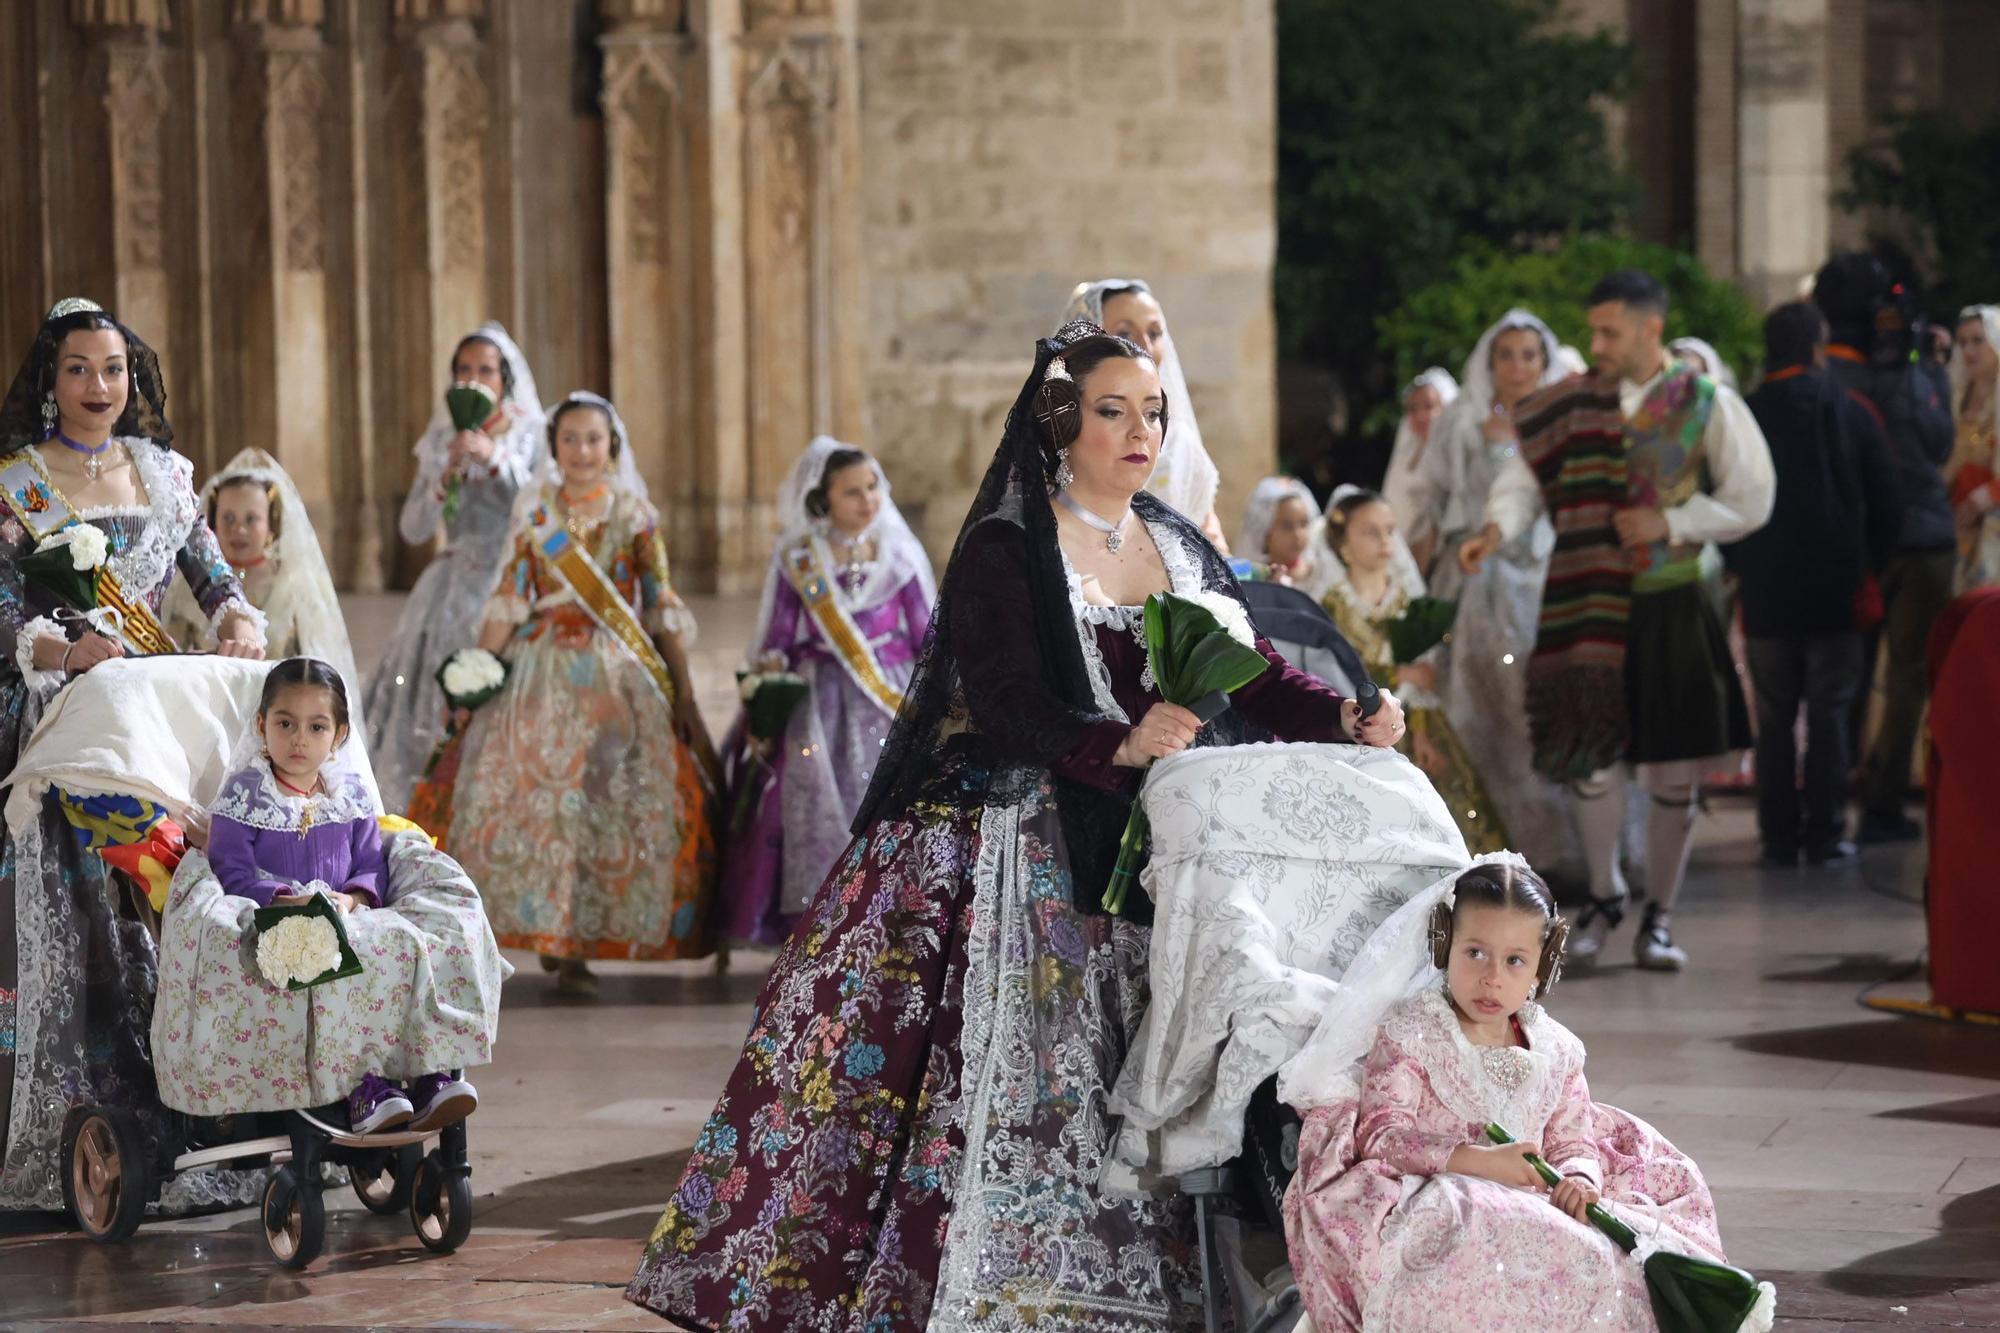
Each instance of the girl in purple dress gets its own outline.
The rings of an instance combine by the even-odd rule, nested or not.
[[[263,905],[304,902],[315,892],[327,895],[344,915],[384,908],[390,897],[386,858],[375,805],[356,773],[336,773],[328,767],[350,730],[346,688],[337,670],[314,658],[291,658],[273,667],[266,680],[256,720],[263,751],[253,765],[231,776],[212,810],[207,856],[225,895]],[[388,1080],[403,1041],[385,1032],[383,1056],[371,1060],[365,1046],[356,1052],[358,1079],[347,1093],[351,1127],[358,1132],[384,1131],[406,1125],[431,1131],[463,1118],[478,1104],[475,1088],[456,1073],[424,1071],[407,1092]],[[364,973],[384,961],[363,951]],[[345,1041],[339,1033],[326,1032],[328,1041]],[[325,984],[337,989],[356,977]],[[326,1053],[315,1049],[316,1065]]]
[[[735,784],[756,784],[757,791],[737,793],[749,817],[730,832],[724,858],[723,891],[730,908],[728,938],[762,944],[779,944],[848,844],[847,828],[861,805],[928,629],[936,587],[929,559],[890,496],[890,485],[878,462],[864,452],[822,435],[808,446],[779,494],[779,517],[786,527],[774,549],[748,665],[756,673],[793,672],[806,680],[811,691],[773,743],[753,746],[740,722],[726,745]]]

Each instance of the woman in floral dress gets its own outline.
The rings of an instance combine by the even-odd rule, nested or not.
[[[44,321],[0,410],[0,756],[10,770],[44,710],[69,678],[112,658],[173,647],[149,634],[176,569],[185,577],[224,655],[262,656],[265,619],[245,599],[197,505],[190,460],[174,452],[157,358],[144,342],[93,303],[73,297],[58,304]],[[0,1208],[62,1208],[60,1144],[69,1109],[83,1103],[134,1110],[148,1136],[161,1135],[148,1041],[158,956],[146,926],[127,912],[100,858],[82,850],[53,795],[18,837],[0,835],[0,1201]],[[87,625],[28,578],[21,564],[39,545],[35,535],[67,520],[103,534],[107,567],[131,607],[120,628],[103,616]],[[207,1178],[192,1172],[166,1200],[197,1201]]]
[[[826,880],[770,973],[743,1053],[653,1236],[628,1295],[687,1328],[797,1330],[1163,1330],[1199,1326],[1201,1305],[1190,1215],[1179,1203],[1109,1197],[1098,1186],[1112,1132],[1103,1104],[1147,997],[1145,903],[1113,918],[1100,905],[1144,766],[1190,745],[1267,737],[1393,744],[1403,725],[1393,700],[1371,718],[1259,646],[1274,665],[1207,728],[1152,690],[1137,633],[1144,599],[1157,591],[1241,593],[1197,527],[1146,492],[1168,416],[1157,367],[1138,347],[1079,321],[1043,343],[952,556],[923,656],[844,857]]]

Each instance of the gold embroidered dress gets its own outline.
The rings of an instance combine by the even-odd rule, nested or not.
[[[584,549],[648,634],[669,631],[692,643],[695,620],[672,587],[654,508],[637,494],[616,490],[602,519],[577,519],[565,512],[559,489],[550,485],[539,503],[518,510],[507,563],[486,614],[517,626],[503,652],[511,667],[501,694],[474,713],[466,735],[448,845],[480,888],[501,945],[564,958],[665,959],[702,957],[712,951],[710,919],[716,865],[711,797],[691,748],[676,736],[670,706],[654,676],[604,625],[545,552],[545,538],[553,529]]]

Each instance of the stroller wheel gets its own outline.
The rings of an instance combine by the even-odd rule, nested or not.
[[[469,1235],[472,1223],[473,1206],[470,1179],[464,1171],[448,1168],[440,1152],[433,1151],[424,1157],[416,1173],[410,1197],[410,1214],[417,1237],[426,1248],[436,1253],[447,1254],[456,1250]]]
[[[127,1109],[87,1106],[72,1111],[63,1139],[65,1201],[79,1228],[95,1243],[117,1243],[129,1238],[138,1227],[151,1194],[151,1167],[137,1120]]]
[[[350,1179],[357,1197],[370,1212],[379,1215],[396,1215],[409,1206],[412,1184],[421,1161],[421,1150],[416,1144],[404,1148],[383,1153],[367,1162],[349,1167]]]
[[[273,1256],[281,1264],[292,1269],[304,1269],[317,1258],[324,1243],[325,1223],[324,1203],[316,1184],[302,1181],[291,1165],[287,1164],[274,1171],[267,1184],[263,1200],[262,1215],[267,1244]]]

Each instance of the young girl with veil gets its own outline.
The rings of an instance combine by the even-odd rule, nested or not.
[[[208,812],[207,873],[177,876],[163,915],[160,980],[152,1037],[163,1101],[193,1115],[224,1115],[320,1106],[344,1099],[354,1131],[436,1130],[471,1113],[478,1096],[461,1071],[490,1060],[505,964],[470,885],[419,836],[406,833],[395,879],[379,823],[380,805],[352,748],[347,686],[329,662],[295,656],[270,668],[241,760]],[[251,928],[256,909],[322,894],[346,920],[344,929],[362,971],[294,992],[260,976]]]
[[[810,692],[772,743],[754,747],[741,720],[725,746],[737,791],[725,808],[746,811],[741,828],[732,824],[723,859],[722,895],[728,905],[727,937],[762,944],[779,944],[847,843],[847,831],[872,778],[929,625],[936,587],[929,559],[892,499],[881,464],[865,453],[826,436],[810,443],[780,491],[778,511],[784,530],[773,552],[746,667],[754,673],[793,672],[806,679]]]
[[[1323,604],[1378,684],[1393,684],[1406,706],[1409,730],[1408,752],[1443,797],[1469,848],[1476,853],[1496,851],[1507,846],[1507,830],[1457,732],[1440,705],[1435,650],[1411,662],[1397,661],[1390,627],[1427,593],[1424,580],[1397,526],[1397,516],[1379,493],[1345,485],[1334,492],[1324,523],[1324,545],[1330,555]]]
[[[490,320],[462,338],[454,349],[446,390],[457,383],[483,384],[498,404],[487,421],[475,429],[457,430],[442,390],[425,433],[415,446],[417,472],[399,518],[403,540],[418,545],[442,536],[439,548],[413,588],[393,633],[366,683],[364,709],[370,750],[389,809],[406,811],[412,789],[445,735],[445,700],[435,677],[447,658],[476,638],[481,611],[508,542],[517,493],[532,483],[544,445],[543,412],[526,359],[502,326]]]
[[[589,994],[596,986],[589,959],[695,959],[713,952],[710,912],[715,872],[713,754],[693,696],[686,654],[697,632],[693,616],[672,586],[656,512],[646,497],[625,426],[608,399],[574,391],[549,413],[542,479],[519,505],[508,558],[484,614],[478,645],[508,661],[507,682],[466,722],[447,845],[479,886],[502,945],[539,952],[566,993]]]
[[[1197,525],[1219,551],[1230,551],[1215,507],[1221,477],[1206,448],[1194,413],[1187,378],[1158,299],[1144,280],[1113,278],[1080,283],[1073,291],[1062,321],[1087,321],[1140,346],[1157,363],[1168,407],[1168,427],[1147,489]]]
[[[1656,1249],[1721,1263],[1723,1256],[1713,1202],[1698,1166],[1643,1120],[1590,1099],[1583,1044],[1541,1005],[1560,974],[1567,928],[1546,885],[1516,856],[1486,855],[1404,904],[1376,931],[1351,963],[1311,1039],[1279,1073],[1279,1098],[1304,1114],[1296,1173],[1283,1202],[1288,1246],[1312,1330],[1521,1331],[1594,1328],[1647,1331],[1656,1327],[1642,1260]],[[1636,1232],[1640,1245],[1629,1255],[1587,1218],[1594,1203]],[[1765,1284],[1743,1329],[1770,1329],[1775,1295]],[[1526,1159],[1533,1153],[1562,1177],[1553,1190]],[[1516,1140],[1503,1146],[1486,1133],[1490,1123]]]
[[[1433,435],[1444,412],[1458,397],[1459,384],[1443,366],[1432,366],[1419,373],[1400,393],[1402,411],[1380,491],[1394,510],[1422,572],[1429,573],[1436,548],[1435,511],[1417,491],[1425,482],[1424,468]]]
[[[266,616],[267,653],[274,658],[305,656],[333,664],[352,693],[360,684],[350,639],[321,545],[302,499],[287,472],[267,451],[252,447],[242,450],[205,483],[198,497],[226,559],[240,581],[247,599]],[[204,643],[208,626],[184,580],[172,585],[165,613],[168,630],[183,647]],[[364,732],[357,707],[353,720],[357,734]]]
[[[1316,600],[1323,596],[1329,583],[1332,560],[1321,539],[1323,520],[1317,501],[1306,484],[1292,477],[1275,476],[1262,479],[1252,491],[1234,550],[1237,556],[1263,568],[1265,578],[1300,590]]]

